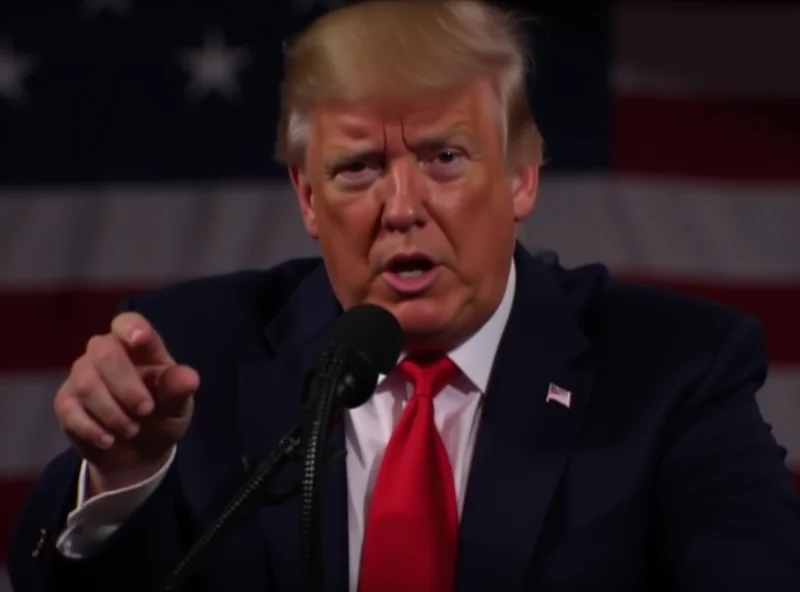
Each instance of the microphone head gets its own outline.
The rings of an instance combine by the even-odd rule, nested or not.
[[[395,316],[382,307],[372,304],[361,304],[347,310],[335,321],[330,330],[328,344],[337,343],[352,351],[361,353],[369,362],[376,372],[386,374],[394,368],[400,355],[403,335],[401,327]]]
[[[346,368],[355,375],[356,383],[349,391],[346,403],[347,407],[356,407],[361,405],[371,396],[379,374],[387,374],[394,368],[401,353],[403,337],[401,326],[397,319],[387,310],[374,304],[361,304],[346,310],[332,325],[323,351],[339,350],[344,352]]]

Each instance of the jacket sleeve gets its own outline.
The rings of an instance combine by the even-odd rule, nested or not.
[[[657,509],[661,534],[661,557],[664,570],[677,592],[704,592],[710,590],[757,590],[761,592],[795,592],[800,589],[800,501],[785,463],[785,451],[776,442],[761,415],[756,400],[756,392],[764,382],[768,366],[767,349],[761,329],[751,317],[739,317],[721,344],[701,383],[692,389],[673,418],[659,473]]]
[[[88,559],[68,559],[56,547],[57,537],[64,528],[67,514],[74,504],[80,460],[74,452],[68,451],[51,461],[34,487],[18,518],[12,538],[8,566],[14,592],[48,592],[80,590],[86,592],[112,589],[118,592],[156,590],[188,548],[188,519],[183,519],[180,488],[174,466],[166,474],[163,481],[148,499]]]
[[[85,460],[81,463],[78,485],[78,491],[75,509],[70,512],[67,518],[67,528],[59,535],[57,545],[60,551],[67,556],[76,559],[87,557],[93,553],[95,548],[103,544],[121,524],[125,522],[144,501],[157,489],[174,460],[175,452],[174,448],[167,463],[155,474],[142,482],[120,489],[102,493],[89,500],[85,500],[85,489],[88,466]]]
[[[156,489],[89,558],[69,559],[57,547],[58,537],[64,531],[69,513],[75,507],[81,459],[73,450],[67,450],[48,464],[33,488],[17,519],[10,543],[8,569],[13,589],[17,592],[105,591],[110,590],[117,592],[156,590],[188,549],[192,540],[191,521],[180,490],[176,461],[169,469]],[[134,302],[130,300],[120,304],[118,312],[136,310]]]

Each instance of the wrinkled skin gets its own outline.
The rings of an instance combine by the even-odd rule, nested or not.
[[[303,167],[290,167],[290,175],[298,197],[305,228],[313,239],[318,240],[335,294],[345,308],[368,301],[386,307],[399,319],[405,333],[405,350],[450,349],[476,331],[491,315],[503,297],[514,247],[516,223],[525,218],[534,207],[537,191],[539,162],[509,170],[502,142],[497,103],[489,82],[479,79],[466,87],[412,104],[376,100],[350,105],[320,105],[310,115],[311,132]],[[438,265],[436,279],[423,293],[410,296],[394,289],[383,274],[390,259],[398,253],[420,252]]]

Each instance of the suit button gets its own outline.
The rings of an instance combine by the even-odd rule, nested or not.
[[[47,533],[46,529],[40,529],[40,535],[37,541],[31,554],[32,558],[37,558],[40,554],[43,547],[46,539]]]

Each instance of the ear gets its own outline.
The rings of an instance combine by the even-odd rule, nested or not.
[[[520,222],[528,216],[534,207],[538,193],[539,167],[533,164],[525,164],[518,167],[512,178],[512,182],[511,187],[512,191],[513,209],[515,222]]]
[[[293,165],[289,167],[289,176],[298,200],[302,218],[307,232],[315,241],[318,237],[318,228],[314,206],[314,197],[311,185],[309,179],[299,167]]]

